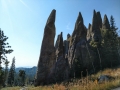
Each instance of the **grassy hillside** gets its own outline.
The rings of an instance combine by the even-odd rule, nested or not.
[[[37,87],[31,86],[26,86],[26,90],[111,90],[112,88],[119,87],[120,85],[120,68],[116,68],[112,69],[106,69],[102,71],[97,73],[98,74],[93,75],[80,79],[72,79],[71,83],[69,80],[69,82],[65,81],[59,84],[55,83],[57,84],[53,84],[46,86],[41,86]],[[99,84],[97,80],[97,76],[98,78],[101,74],[104,75],[109,75],[115,78],[116,79],[106,82],[108,81],[102,82],[104,83]],[[21,90],[19,89],[23,87],[8,87],[6,88],[1,89],[4,90]]]

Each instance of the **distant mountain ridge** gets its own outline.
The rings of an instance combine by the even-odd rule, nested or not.
[[[36,73],[37,68],[38,67],[34,66],[31,68],[23,67],[19,67],[15,69],[16,73],[19,73],[19,70],[24,70],[27,76],[29,76],[34,77],[34,76]]]

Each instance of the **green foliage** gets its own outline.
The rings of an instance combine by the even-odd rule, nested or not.
[[[115,37],[119,36],[118,35],[116,31],[119,29],[115,26],[115,21],[112,15],[110,18],[110,28],[113,34],[113,37]],[[115,39],[116,38],[114,38],[114,39]]]
[[[2,59],[4,61],[7,59],[6,54],[9,54],[13,52],[13,50],[9,48],[11,48],[12,47],[8,45],[10,44],[7,42],[6,42],[8,38],[8,37],[4,35],[4,33],[0,28],[0,65],[2,63]]]
[[[4,77],[4,81],[5,79],[4,83],[7,83],[8,73],[8,67],[9,61],[7,59],[4,64],[5,64],[5,68],[4,75],[5,73]]]
[[[19,76],[21,79],[23,86],[25,83],[25,76],[26,74],[24,70],[19,70]]]
[[[118,48],[118,42],[117,37],[118,39],[117,31],[118,27],[117,29],[115,25],[115,21],[113,17],[114,16],[111,16],[110,21],[110,30],[103,30],[107,32],[103,35],[103,42],[104,40],[103,44],[103,48],[104,52],[103,50],[103,55],[105,63],[108,63],[103,65],[106,67],[112,67],[118,65],[119,65],[119,56],[117,48]]]
[[[4,69],[3,71],[2,67],[0,67],[0,87],[3,85],[4,81]]]
[[[8,42],[6,42],[8,38],[8,37],[4,35],[4,33],[0,28],[0,80],[1,78],[0,83],[1,81],[0,85],[4,83],[3,79],[4,80],[6,80],[6,74],[7,76],[6,72],[8,71],[3,72],[1,64],[3,62],[6,64],[4,65],[8,65],[7,57],[6,54],[9,54],[13,52],[13,49],[12,51],[11,47]]]
[[[12,86],[14,83],[15,71],[15,56],[12,61],[12,64],[9,72],[8,81],[8,85]]]
[[[95,61],[96,67],[99,66],[101,67],[101,69],[112,67],[113,67],[120,64],[119,61],[120,57],[119,59],[118,47],[119,43],[118,45],[118,38],[117,31],[118,27],[117,29],[115,25],[115,21],[113,17],[114,16],[111,16],[110,21],[110,29],[101,29],[101,32],[102,38],[101,42],[99,42],[91,41],[90,44],[93,48],[94,52],[96,53],[96,57]],[[97,63],[98,61],[99,58],[99,63]]]

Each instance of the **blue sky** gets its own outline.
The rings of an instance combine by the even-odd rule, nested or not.
[[[41,44],[43,36],[44,28],[48,17],[50,13],[53,9],[56,9],[56,19],[55,23],[56,27],[56,37],[61,32],[63,32],[63,38],[66,39],[68,33],[72,34],[72,33],[74,29],[75,22],[77,18],[79,12],[81,12],[83,17],[85,26],[88,27],[88,24],[92,22],[93,12],[94,8],[96,11],[100,11],[102,17],[103,19],[104,14],[108,14],[107,15],[109,19],[112,14],[115,19],[116,25],[119,29],[120,31],[120,0],[0,0],[0,27],[4,32],[5,35],[9,37],[8,41],[14,51],[14,52],[9,55],[7,55],[10,62],[9,66],[11,65],[11,61],[14,56],[15,56],[16,60],[16,67],[28,67],[37,66],[38,61],[40,52]]]

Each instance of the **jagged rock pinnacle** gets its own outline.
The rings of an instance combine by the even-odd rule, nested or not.
[[[59,36],[58,40],[57,44],[58,42],[58,48],[56,50],[56,57],[57,55],[56,62],[58,58],[63,55],[63,42],[62,31]]]
[[[72,37],[75,37],[76,34],[80,32],[79,28],[80,26],[84,26],[83,23],[83,18],[80,12],[79,11],[78,17],[76,21],[74,30],[72,34]]]
[[[35,79],[35,84],[34,82],[35,86],[41,85],[39,84],[43,83],[47,83],[49,80],[46,79],[51,70],[52,67],[55,62],[55,49],[54,45],[55,31],[55,24],[54,26],[55,18],[56,10],[52,10],[52,11],[48,19],[44,30],[44,34],[41,48],[40,55],[38,63],[36,76]]]
[[[97,17],[99,28],[102,28],[102,20],[100,12],[97,12]]]
[[[106,14],[104,16],[102,28],[105,29],[110,29],[110,25]]]
[[[57,10],[53,9],[47,21],[47,24],[52,23],[56,22],[55,21],[56,13],[56,11]]]

